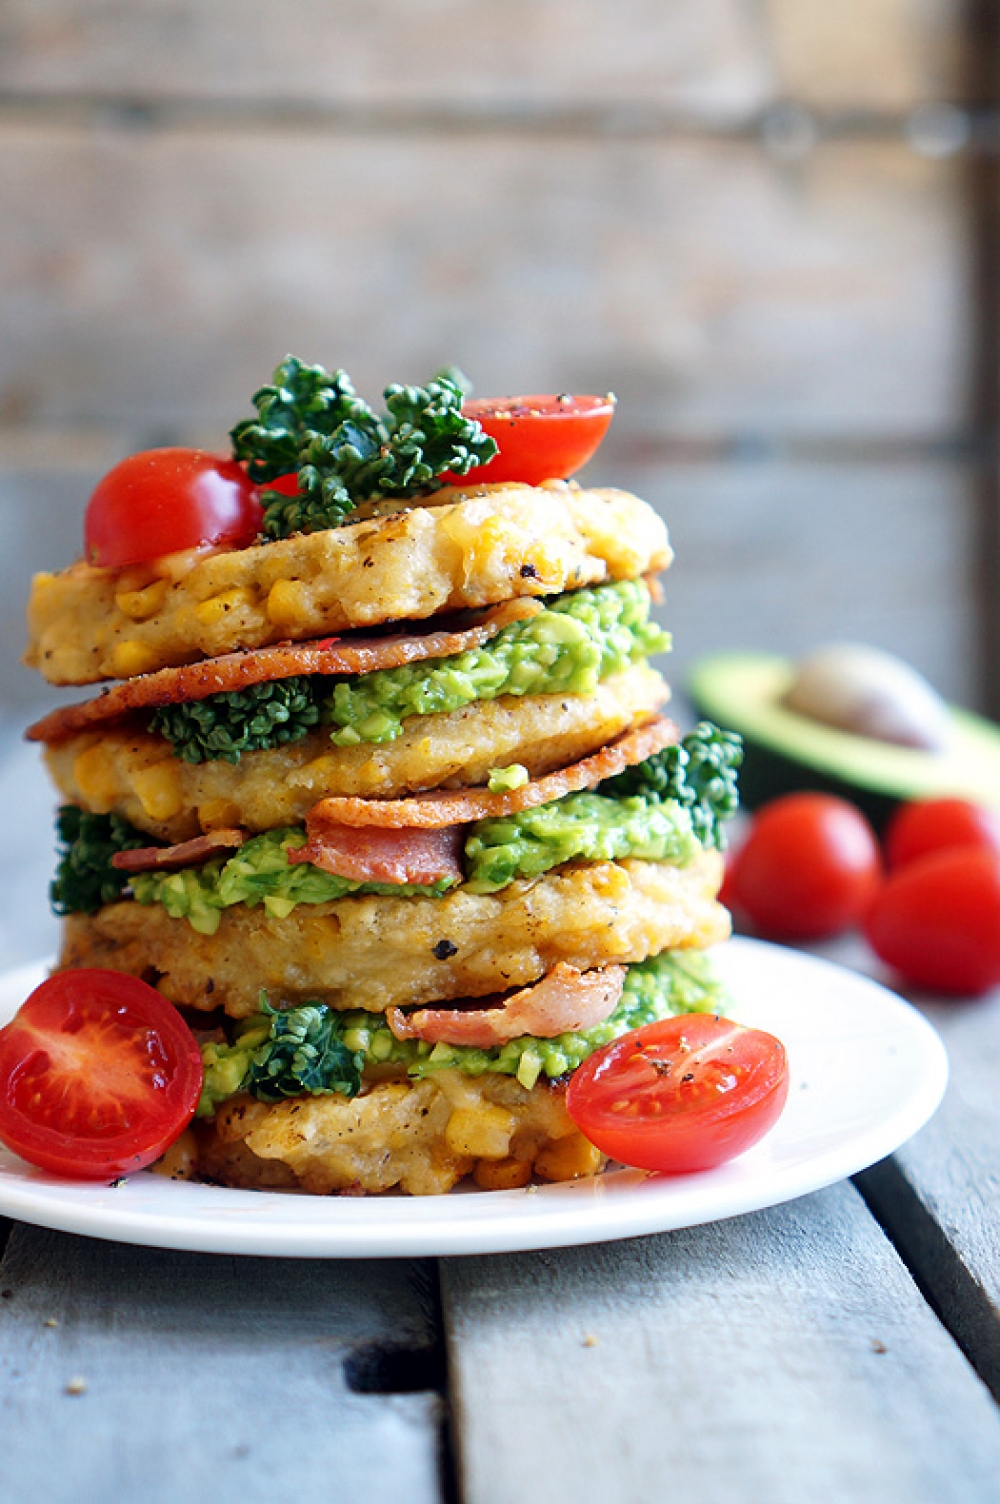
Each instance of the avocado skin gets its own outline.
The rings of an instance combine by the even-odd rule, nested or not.
[[[740,803],[742,808],[753,810],[781,795],[804,790],[833,794],[852,803],[862,811],[878,833],[882,831],[892,813],[903,800],[811,768],[746,737],[746,733],[741,733],[744,740],[744,760],[740,770]]]

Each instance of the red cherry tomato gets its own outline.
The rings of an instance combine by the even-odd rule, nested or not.
[[[567,478],[581,468],[596,452],[616,410],[613,396],[573,396],[562,394],[475,400],[464,403],[462,412],[478,421],[486,433],[498,443],[499,453],[489,462],[453,479],[456,485],[521,481],[532,486],[550,478]]]
[[[0,1138],[21,1157],[48,1171],[77,1178],[105,1179],[150,1165],[178,1136],[192,1118],[202,1088],[203,1070],[199,1045],[173,1006],[151,987],[134,977],[97,968],[61,971],[42,983],[0,1033]]]
[[[735,904],[761,933],[775,938],[804,940],[833,936],[860,920],[873,896],[881,869],[877,843],[869,823],[855,806],[832,795],[804,792],[784,796],[759,809],[746,840],[736,856],[731,883]]]
[[[708,1014],[670,1018],[632,1031],[592,1055],[572,1075],[567,1091],[566,1110],[585,1136],[603,1152],[625,1164],[666,1174],[709,1169],[745,1151],[774,1125],[788,1096],[788,1068],[784,1047],[776,1037]]]
[[[91,564],[117,568],[206,544],[249,545],[261,529],[263,518],[258,489],[238,463],[194,449],[164,448],[137,453],[121,461],[97,485],[87,507],[84,525],[85,556]]]
[[[957,846],[976,846],[988,851],[1000,852],[1000,810],[990,809],[961,798],[937,798],[902,804],[892,815],[886,827],[884,841],[887,863],[890,869],[896,869],[932,852]]]
[[[906,981],[927,989],[948,994],[976,996],[1000,983],[1000,853],[974,847],[953,847],[926,855],[889,874],[866,916],[865,933],[875,952]]]

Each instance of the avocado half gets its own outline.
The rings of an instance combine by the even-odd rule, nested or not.
[[[793,661],[772,655],[734,653],[715,655],[699,661],[689,677],[688,692],[698,713],[743,736],[746,756],[740,774],[741,803],[751,809],[781,794],[804,788],[830,792],[855,802],[879,830],[898,803],[917,798],[957,796],[1000,809],[1000,727],[970,713],[950,706],[952,726],[947,748],[940,753],[904,747],[834,728],[785,707],[782,702],[796,674]]]

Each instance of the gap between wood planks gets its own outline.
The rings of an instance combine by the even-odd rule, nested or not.
[[[995,1399],[1000,1403],[1000,1332],[994,1308],[986,1291],[978,1284],[938,1222],[922,1202],[892,1157],[853,1177],[853,1183],[908,1270],[922,1295]]]

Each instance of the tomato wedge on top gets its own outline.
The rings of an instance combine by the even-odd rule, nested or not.
[[[242,466],[230,459],[189,448],[160,448],[127,456],[102,478],[92,494],[85,513],[84,530],[85,558],[94,565],[117,568],[205,545],[246,546],[253,542],[264,523],[258,488],[248,478]]]
[[[486,464],[474,468],[465,475],[453,478],[456,485],[517,482],[534,485],[548,479],[568,478],[589,461],[601,443],[616,409],[613,395],[604,396],[557,394],[471,400],[463,404],[462,413],[477,420],[485,432],[497,442],[499,453]]]
[[[200,1096],[204,1071],[199,1046],[178,1012],[160,993],[137,978],[104,969],[62,970],[41,984],[0,1032],[0,1139],[24,1159],[55,1174],[102,1180],[145,1167],[174,1142],[192,1118]]]
[[[603,1152],[624,1164],[664,1174],[707,1170],[736,1156],[758,1141],[777,1120],[788,1096],[788,1069],[784,1046],[773,1036],[714,1015],[692,1014],[659,1021],[624,1035],[585,1060],[570,1079],[566,1100],[567,1112],[588,1139]]]

